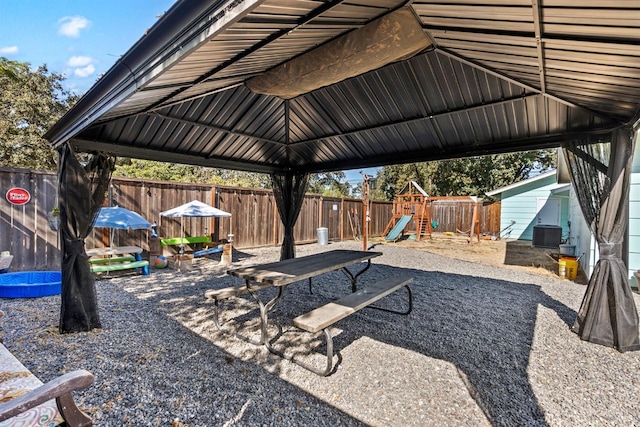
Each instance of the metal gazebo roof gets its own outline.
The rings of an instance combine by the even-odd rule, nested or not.
[[[288,170],[317,172],[551,147],[585,135],[607,131],[635,118],[640,104],[640,6],[637,0],[601,1],[594,0],[442,1],[352,0],[348,1],[266,0],[199,1],[180,0],[133,46],[45,136],[56,146],[69,140],[80,151],[106,151],[122,156],[261,172]],[[379,58],[364,48],[364,56],[349,58],[356,65],[346,77],[288,98],[249,89],[253,79],[270,75],[276,79],[299,63],[307,64],[331,56],[335,47],[347,45],[347,37],[363,30],[378,34],[386,19],[399,11],[408,12],[427,43],[415,53],[366,66],[370,58]],[[378,47],[388,42],[381,37]]]

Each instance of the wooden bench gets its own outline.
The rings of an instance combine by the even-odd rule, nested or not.
[[[333,340],[329,328],[333,324],[366,307],[407,315],[412,311],[412,294],[409,285],[414,279],[409,277],[393,277],[368,286],[293,319],[294,326],[312,333],[322,330],[326,336],[327,358],[327,364],[325,370],[319,370],[312,366],[274,349],[268,342],[267,346],[270,351],[303,367],[319,375],[326,376],[333,371]],[[391,310],[371,305],[377,301],[402,288],[408,290],[408,310],[402,311]]]
[[[4,345],[0,343],[0,403],[0,425],[5,426],[46,426],[62,424],[72,427],[92,426],[93,422],[90,417],[80,410],[73,399],[72,392],[90,387],[94,380],[94,376],[86,370],[77,370],[60,376],[44,384],[27,369]]]

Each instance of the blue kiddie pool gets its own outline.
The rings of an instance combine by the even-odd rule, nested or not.
[[[0,274],[0,298],[30,298],[57,295],[61,293],[61,271],[25,271],[19,272]]]

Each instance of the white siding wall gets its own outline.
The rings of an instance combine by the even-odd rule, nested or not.
[[[579,258],[579,266],[589,277],[593,269],[595,263],[594,254],[595,245],[589,227],[584,218],[573,185],[572,186],[569,209],[569,221],[571,221],[571,244],[576,245],[576,254]]]
[[[502,193],[501,204],[501,230],[511,224],[511,220],[516,221],[513,227],[513,231],[509,237],[524,240],[532,240],[533,234],[533,226],[536,225],[537,201],[540,197],[546,199],[552,197],[551,191],[559,186],[556,182],[555,174],[549,177],[507,190]]]

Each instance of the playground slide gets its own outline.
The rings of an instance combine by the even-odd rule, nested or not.
[[[403,215],[387,235],[384,239],[393,241],[397,240],[400,235],[404,230],[414,215]]]

